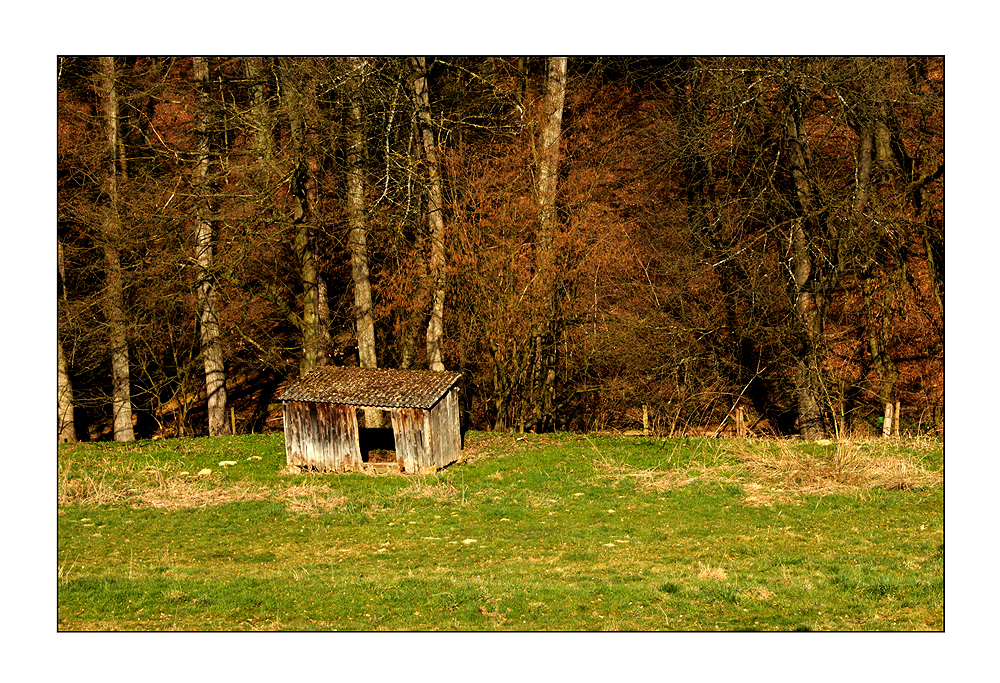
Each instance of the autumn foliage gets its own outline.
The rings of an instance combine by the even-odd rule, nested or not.
[[[352,267],[349,224],[365,231],[377,362],[380,367],[428,367],[427,334],[438,287],[443,286],[444,367],[463,372],[463,419],[469,427],[500,430],[637,429],[645,406],[657,431],[678,434],[725,422],[737,406],[745,409],[753,433],[834,435],[872,432],[886,402],[902,403],[904,429],[922,433],[943,431],[944,289],[943,58],[569,58],[559,139],[555,231],[545,233],[539,201],[540,147],[550,63],[546,58],[428,58],[423,62],[401,58],[209,58],[208,97],[200,100],[190,58],[115,58],[120,131],[116,163],[120,229],[114,238],[122,267],[124,324],[108,315],[106,143],[102,133],[100,71],[97,58],[62,57],[59,70],[59,339],[80,439],[112,438],[110,333],[120,326],[127,339],[136,437],[209,433],[199,286],[214,285],[229,404],[238,431],[265,430],[278,387],[314,364],[358,364],[357,269]],[[443,284],[428,205],[430,177],[440,182],[443,223]],[[425,76],[435,157],[428,157],[413,83]],[[197,264],[199,225],[212,225],[212,265]],[[211,216],[205,216],[205,188],[211,186]],[[304,364],[304,347],[319,356]]]

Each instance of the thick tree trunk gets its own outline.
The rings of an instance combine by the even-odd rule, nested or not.
[[[302,332],[303,342],[302,355],[300,361],[300,375],[303,376],[319,366],[322,353],[322,335],[320,329],[319,273],[312,244],[312,231],[308,225],[300,223],[297,228],[294,243],[294,249],[300,268],[300,280],[303,293]]]
[[[548,65],[538,160],[538,180],[539,224],[536,257],[540,272],[551,268],[549,257],[551,253],[553,237],[557,226],[556,201],[560,147],[561,127],[564,107],[567,65],[567,57],[554,57],[548,59]]]
[[[412,265],[416,287],[408,306],[402,335],[400,369],[409,369],[414,365],[417,355],[419,334],[427,318],[427,306],[428,288],[426,280],[426,260],[424,255],[426,243],[426,230],[418,228],[415,233],[414,242],[411,251]],[[415,150],[414,146],[422,147],[419,127],[415,117],[412,122],[410,143],[408,147],[408,176],[410,180],[419,177],[419,156],[422,152]],[[420,214],[416,222],[418,226],[426,227],[427,221],[423,206],[421,204]]]
[[[198,265],[198,299],[200,310],[200,338],[206,381],[209,436],[228,435],[231,431],[227,410],[226,377],[223,352],[220,340],[220,329],[217,297],[212,274],[213,260],[214,205],[211,172],[210,118],[209,67],[207,57],[192,57],[194,76],[198,99],[198,112],[196,118],[196,130],[198,138],[198,152],[197,181],[200,195],[197,220],[195,258]]]
[[[536,378],[534,420],[538,429],[544,429],[552,424],[553,394],[556,384],[558,315],[555,293],[555,253],[553,243],[558,221],[556,207],[561,130],[564,105],[567,68],[567,57],[550,57],[548,63],[537,168],[538,172],[537,191],[539,210],[538,232],[536,236],[536,272],[537,294],[541,316],[535,336],[536,356]]]
[[[351,253],[352,275],[354,291],[356,330],[359,353],[360,366],[366,368],[376,368],[377,364],[367,245],[367,233],[364,211],[365,205],[362,161],[364,140],[362,125],[362,113],[360,99],[360,86],[365,65],[362,59],[350,58],[346,60],[350,76],[348,80],[347,133],[347,216],[349,232],[348,244]]]
[[[428,362],[430,370],[441,371],[445,369],[443,358],[443,321],[445,298],[445,226],[443,212],[442,184],[433,131],[426,71],[426,59],[422,57],[411,57],[411,65],[413,72],[413,90],[418,126],[428,178],[427,193],[427,213],[430,241],[430,254],[428,262],[428,274],[431,280],[432,294],[432,303],[426,338]]]
[[[793,94],[791,111],[786,125],[796,216],[792,223],[791,246],[791,264],[794,297],[794,310],[798,321],[799,335],[795,373],[799,431],[803,439],[814,440],[827,438],[822,398],[823,394],[822,362],[824,301],[817,289],[808,230],[812,200],[812,190],[808,174],[808,139],[801,126],[801,115],[797,95]]]
[[[112,370],[112,407],[115,441],[134,441],[130,389],[129,358],[127,340],[127,320],[124,309],[123,279],[118,246],[122,238],[119,209],[118,174],[118,109],[114,57],[100,57],[100,97],[105,136],[105,158],[106,170],[104,182],[108,203],[102,226],[102,237],[105,262],[105,295],[103,299],[103,306],[109,329],[109,341]]]
[[[346,203],[349,234],[348,243],[351,254],[352,276],[354,291],[356,334],[359,354],[359,363],[361,368],[377,368],[373,308],[368,259],[363,172],[363,152],[364,140],[361,102],[360,98],[365,64],[361,58],[349,58],[345,60],[348,73],[347,84],[347,194]],[[376,409],[364,409],[365,427],[370,428],[384,427],[383,412]]]

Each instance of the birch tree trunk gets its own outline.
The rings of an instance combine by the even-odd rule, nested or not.
[[[346,58],[345,63],[348,73],[346,82],[347,116],[347,191],[346,204],[349,233],[348,242],[351,258],[355,308],[355,318],[360,368],[377,368],[373,308],[369,269],[363,174],[363,150],[364,142],[361,100],[361,89],[364,77],[365,61],[359,58]],[[384,426],[383,413],[376,409],[364,409],[365,427],[378,428]]]
[[[537,384],[534,411],[535,422],[539,429],[545,429],[548,422],[552,422],[552,397],[556,384],[558,314],[555,293],[555,256],[553,243],[557,225],[556,201],[560,152],[561,126],[564,106],[567,66],[567,57],[549,57],[548,63],[537,168],[538,172],[537,191],[539,210],[538,232],[536,236],[536,280],[542,318],[535,336],[536,352]]]
[[[59,443],[70,442],[77,442],[74,418],[73,391],[66,361],[63,352],[62,340],[59,340],[57,345],[58,355],[58,381],[57,385],[58,399],[58,439]]]
[[[105,263],[105,293],[102,304],[109,328],[109,342],[112,370],[112,407],[115,441],[134,441],[130,390],[129,357],[127,339],[127,321],[124,309],[123,279],[118,246],[122,238],[122,232],[119,208],[118,171],[119,129],[115,64],[113,57],[100,57],[99,94],[105,137],[105,168],[104,187],[108,202],[104,214],[101,237]]]
[[[74,414],[73,390],[67,363],[63,351],[62,339],[57,339],[58,355],[57,384],[57,413],[58,419],[57,426],[58,442],[77,442]],[[62,241],[58,241],[58,262],[59,296],[65,303],[66,299],[63,250]]]
[[[200,339],[206,379],[209,436],[228,435],[231,430],[227,414],[226,376],[223,351],[221,346],[217,296],[212,275],[213,259],[214,206],[211,167],[210,121],[212,116],[209,89],[209,70],[208,59],[204,57],[192,57],[194,77],[198,101],[198,109],[196,117],[196,129],[198,144],[198,159],[196,180],[200,194],[198,208],[196,235],[195,259],[198,265],[198,300],[200,311]]]
[[[432,294],[432,303],[426,338],[428,365],[431,370],[441,371],[445,369],[443,358],[443,319],[445,299],[445,226],[443,212],[442,185],[431,116],[425,57],[410,57],[413,74],[413,91],[417,117],[417,122],[428,177],[427,194],[427,214],[430,242],[430,255],[428,261],[428,274],[431,280]]]

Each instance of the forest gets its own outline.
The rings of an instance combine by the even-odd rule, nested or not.
[[[119,440],[258,432],[280,429],[280,387],[324,364],[461,371],[463,425],[496,431],[625,430],[642,426],[645,410],[658,434],[713,434],[741,407],[752,434],[818,439],[874,434],[886,403],[899,402],[907,434],[944,434],[944,57],[832,57],[541,57],[267,57],[57,57],[58,441]]]

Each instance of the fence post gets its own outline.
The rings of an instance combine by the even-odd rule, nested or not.
[[[643,435],[648,437],[649,433],[649,422],[648,405],[643,403]]]
[[[901,404],[897,401],[894,406],[893,415],[893,432],[895,437],[899,439],[900,433],[900,426]]]
[[[893,412],[893,403],[885,403],[885,409],[883,425],[883,438],[887,438],[892,434]]]
[[[737,438],[742,439],[746,439],[746,427],[744,417],[744,412],[742,407],[738,407],[735,414]]]

